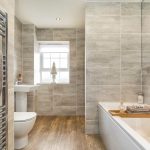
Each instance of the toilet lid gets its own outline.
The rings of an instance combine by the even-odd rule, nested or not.
[[[14,121],[18,122],[16,121],[21,122],[25,121],[30,120],[35,117],[36,117],[36,113],[34,112],[14,112]]]

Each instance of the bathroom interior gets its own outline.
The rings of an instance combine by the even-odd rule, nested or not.
[[[54,0],[0,0],[0,150],[101,150],[150,150],[150,0]]]

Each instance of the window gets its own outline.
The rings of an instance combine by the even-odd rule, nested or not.
[[[39,49],[40,47],[40,81],[43,83],[48,83],[52,82],[52,77],[50,72],[52,67],[53,62],[55,62],[56,67],[57,71],[56,79],[56,83],[69,83],[69,42],[64,42],[65,41],[61,42],[51,42],[44,44],[40,44]]]

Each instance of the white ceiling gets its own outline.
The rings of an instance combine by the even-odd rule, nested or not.
[[[34,24],[39,28],[73,28],[84,27],[84,23],[85,17],[84,18],[85,12],[85,0],[16,0],[16,10],[15,12],[16,16],[22,23],[27,24]],[[62,19],[59,21],[57,21],[56,18],[59,17]]]

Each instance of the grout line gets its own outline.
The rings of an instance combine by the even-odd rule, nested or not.
[[[76,32],[76,36],[75,34],[76,40],[76,117],[77,115],[77,77],[78,79],[77,74],[77,27],[75,30]]]
[[[142,58],[143,52],[142,54],[143,47],[143,43],[142,45],[143,41],[142,42],[143,38],[143,34],[142,31],[143,33],[142,28],[143,23],[142,25],[143,21],[142,15],[143,17],[142,13],[143,7],[143,2],[141,2],[141,91],[143,94],[143,56]]]
[[[122,83],[121,85],[122,81],[122,74],[121,69],[122,71],[122,50],[121,46],[122,42],[121,37],[122,37],[121,28],[122,23],[121,20],[122,15],[121,14],[121,10],[122,4],[120,1],[120,102],[122,102]]]

